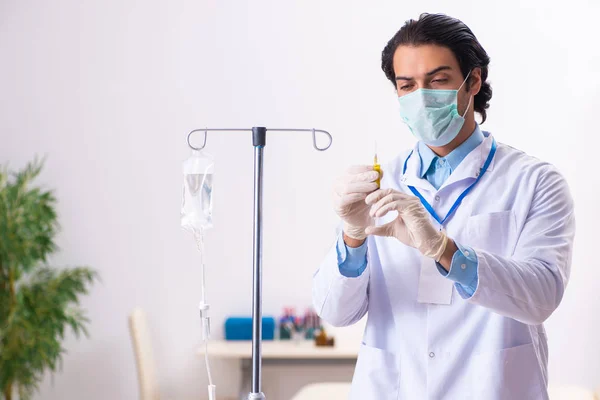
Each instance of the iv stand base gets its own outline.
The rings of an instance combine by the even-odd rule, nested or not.
[[[264,394],[264,393],[260,392],[262,393],[250,393],[248,397],[248,400],[265,400],[266,398]]]

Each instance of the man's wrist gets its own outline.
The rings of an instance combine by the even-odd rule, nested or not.
[[[452,239],[448,238],[448,240],[445,251],[444,252],[440,258],[439,263],[447,272],[449,272],[454,254],[458,251],[458,248],[455,243]]]
[[[347,236],[344,232],[343,234],[343,239],[345,244],[349,247],[353,248],[357,248],[361,246],[365,241],[365,239],[357,239]]]

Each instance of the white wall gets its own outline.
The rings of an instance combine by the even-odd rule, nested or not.
[[[137,394],[134,364],[126,322],[127,313],[138,304],[149,313],[164,395],[183,400],[205,395],[205,370],[194,352],[199,332],[196,306],[199,298],[198,256],[191,238],[180,230],[178,218],[181,189],[180,163],[188,154],[184,134],[196,127],[249,127],[262,124],[272,127],[316,127],[330,130],[336,138],[330,152],[314,153],[308,135],[270,134],[265,161],[264,311],[277,314],[283,305],[309,305],[311,274],[331,242],[335,218],[330,208],[330,183],[348,164],[370,161],[373,137],[378,137],[382,161],[414,142],[400,124],[393,89],[380,70],[380,51],[404,21],[424,11],[445,12],[462,19],[472,28],[492,58],[489,76],[495,91],[485,128],[493,132],[498,139],[558,165],[570,183],[577,204],[578,232],[571,280],[562,305],[547,323],[551,349],[551,381],[600,387],[600,300],[597,294],[600,271],[597,253],[599,177],[597,166],[600,51],[596,17],[600,11],[598,1],[531,2],[435,1],[405,2],[328,1],[77,1],[0,0],[0,161],[19,168],[36,153],[49,156],[41,181],[56,190],[63,229],[58,241],[62,250],[53,260],[56,265],[88,264],[99,270],[103,280],[83,302],[92,320],[90,340],[68,340],[63,372],[43,383],[39,399],[133,399]],[[208,147],[218,160],[214,228],[207,237],[208,290],[217,336],[225,315],[250,313],[251,269],[252,149],[248,135],[209,135]],[[221,394],[235,395],[239,377],[233,365],[221,363],[215,377]],[[297,375],[327,375],[328,367],[317,371],[296,370]],[[352,371],[336,371],[338,380]]]

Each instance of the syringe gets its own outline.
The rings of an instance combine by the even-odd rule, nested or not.
[[[382,171],[381,172],[381,167],[378,161],[377,150],[377,142],[375,142],[375,149],[374,162],[373,169],[379,173],[379,177],[376,181],[377,185],[380,186],[381,179],[381,175]]]

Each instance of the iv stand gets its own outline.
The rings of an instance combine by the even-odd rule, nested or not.
[[[208,131],[251,131],[254,150],[254,211],[253,234],[253,291],[252,314],[253,331],[252,340],[252,382],[251,391],[248,396],[248,400],[262,400],[267,399],[261,389],[261,375],[262,357],[261,353],[262,331],[262,214],[263,172],[263,155],[266,144],[267,127],[254,127],[250,129],[241,129],[209,128],[192,130],[187,137],[188,146],[194,150],[202,150],[206,145]],[[312,132],[314,148],[319,151],[326,151],[332,145],[332,136],[327,131],[314,129],[268,129],[269,131],[288,132]],[[201,147],[196,147],[191,144],[190,137],[196,132],[204,131],[204,139]],[[329,140],[329,144],[322,148],[317,145],[316,136],[317,132],[325,134]]]

